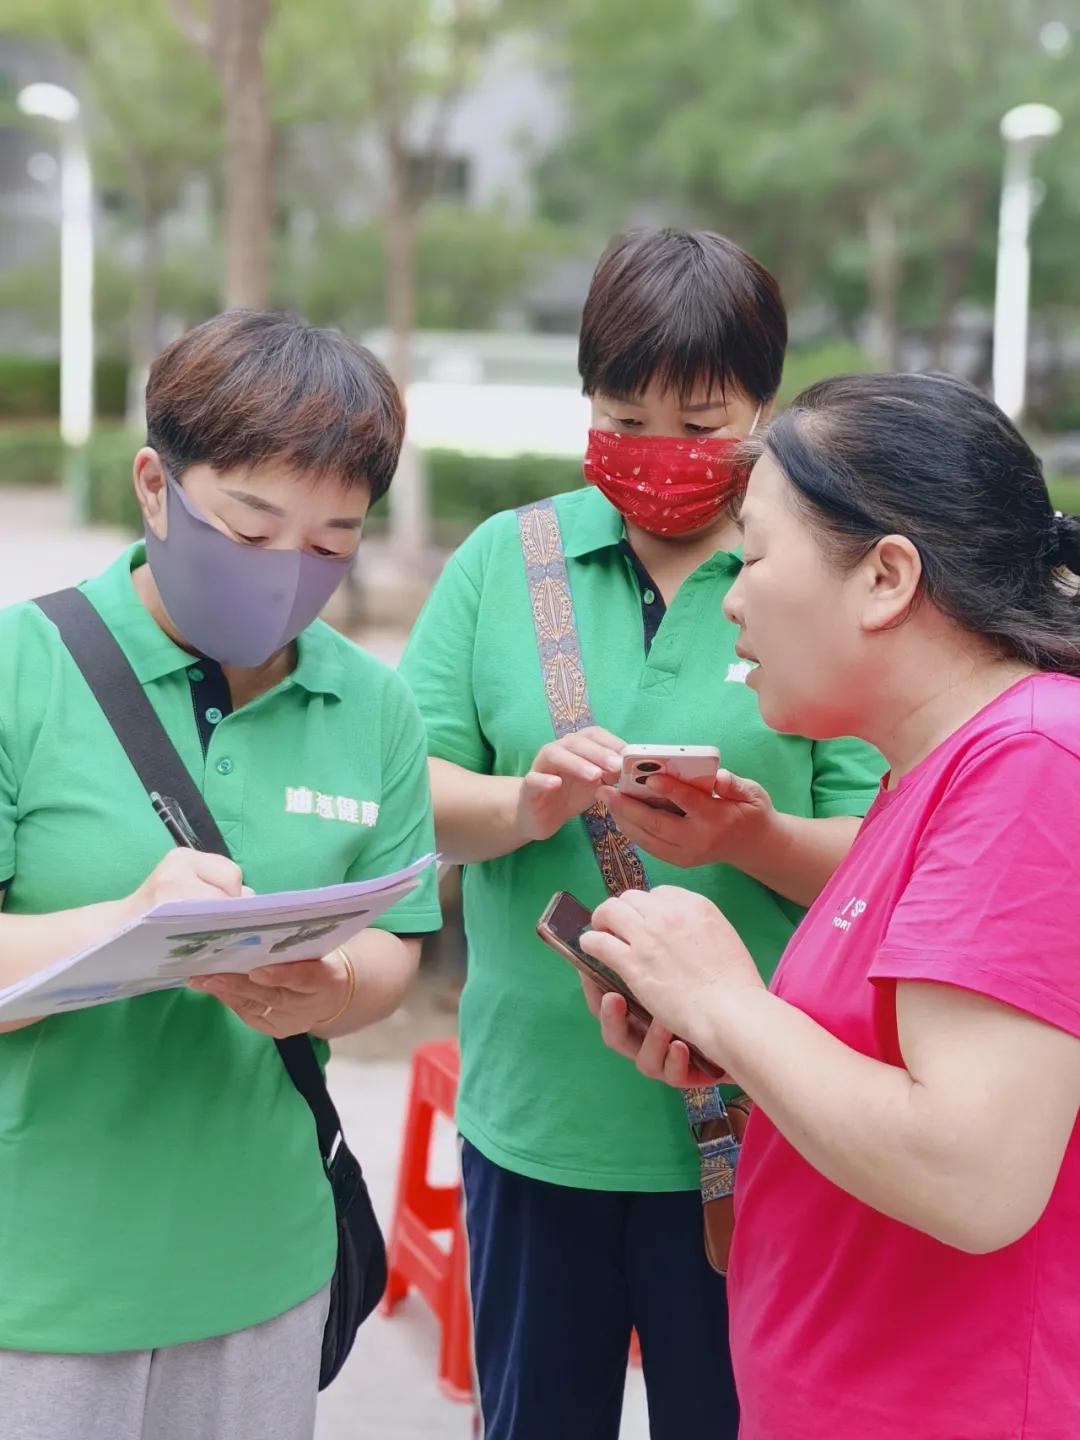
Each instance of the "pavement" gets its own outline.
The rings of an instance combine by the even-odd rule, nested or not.
[[[472,1440],[472,1408],[444,1398],[437,1384],[438,1328],[423,1302],[412,1294],[389,1319],[376,1313],[362,1328],[353,1354],[339,1377],[321,1398],[316,1440]],[[406,1062],[375,1063],[350,1060],[333,1060],[328,1077],[350,1143],[363,1164],[377,1213],[386,1228],[392,1214],[408,1080]],[[646,1440],[649,1434],[643,1380],[639,1369],[629,1369],[621,1440]],[[457,1153],[453,1129],[447,1124],[436,1126],[430,1175],[433,1184],[451,1183],[457,1173]]]
[[[101,527],[78,528],[71,523],[69,502],[61,490],[26,490],[0,485],[0,608],[75,583],[103,570],[131,540],[125,532]]]
[[[472,1440],[473,1407],[447,1400],[436,1383],[439,1335],[435,1318],[414,1294],[389,1318],[376,1314],[362,1327],[353,1354],[337,1380],[320,1399],[316,1440]],[[7,489],[0,484],[0,608],[75,583],[104,569],[131,538],[124,532],[98,527],[74,528],[65,497],[60,492]],[[350,1142],[363,1164],[377,1213],[387,1231],[391,1221],[408,1084],[408,1063],[403,1059],[338,1057],[330,1063],[330,1083]],[[452,1030],[452,1016],[441,1013],[419,989],[398,1016],[340,1048],[401,1056],[432,1033]],[[621,1440],[644,1440],[649,1435],[641,1371],[629,1370]],[[457,1172],[457,1149],[452,1127],[447,1123],[435,1131],[431,1175],[434,1183],[451,1183]],[[360,633],[361,642],[392,664],[400,647],[401,635],[390,626]]]

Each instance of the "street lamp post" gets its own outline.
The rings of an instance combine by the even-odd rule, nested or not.
[[[20,109],[29,116],[50,120],[59,126],[61,139],[60,428],[64,451],[64,476],[77,524],[86,521],[88,508],[88,478],[87,445],[90,437],[93,412],[93,225],[91,172],[77,97],[65,88],[48,82],[25,86],[16,99]]]
[[[1032,159],[1039,144],[1057,135],[1063,122],[1059,113],[1047,104],[1024,104],[1009,111],[1000,122],[1005,149],[997,258],[993,346],[993,399],[1010,418],[1017,421],[1024,410],[1027,354],[1030,265],[1029,234],[1032,213],[1035,207],[1035,184],[1032,178]]]

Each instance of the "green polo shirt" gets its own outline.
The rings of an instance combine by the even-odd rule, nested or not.
[[[320,1290],[332,1274],[337,1246],[334,1213],[309,1109],[290,1083],[274,1045],[210,997],[182,989],[83,1010],[0,1035],[0,1348],[99,1353],[166,1346],[231,1332],[272,1318]],[[145,558],[141,544],[82,587],[119,641],[170,737],[195,778],[249,884],[262,892],[360,880],[400,867],[434,849],[422,726],[408,689],[394,673],[319,621],[301,633],[295,670],[278,687],[230,714],[220,670],[173,645],[141,605],[129,574]],[[132,893],[171,844],[116,739],[50,621],[32,604],[0,611],[0,872],[9,913],[45,913]],[[384,928],[400,933],[431,931],[441,924],[434,874],[383,919]]]
[[[564,888],[592,907],[606,895],[583,823],[575,818],[549,840],[465,869],[463,890],[470,965],[460,1013],[462,1062],[457,1121],[463,1135],[491,1161],[511,1171],[552,1183],[605,1190],[674,1191],[698,1185],[697,1160],[679,1093],[646,1080],[603,1045],[572,968],[535,937],[535,922],[554,892]],[[875,794],[884,762],[858,740],[815,743],[766,728],[733,647],[736,633],[720,607],[742,561],[736,553],[717,552],[687,579],[663,616],[647,653],[644,632],[658,601],[623,549],[623,520],[598,491],[590,488],[555,497],[595,721],[629,743],[717,744],[725,766],[766,786],[777,808],[805,818],[864,814]],[[552,738],[515,515],[507,511],[484,523],[450,560],[418,622],[401,663],[427,725],[430,754],[483,774],[523,776],[540,747]],[[722,865],[681,870],[645,856],[651,883],[685,886],[714,900],[734,924],[768,978],[803,912],[739,871]]]

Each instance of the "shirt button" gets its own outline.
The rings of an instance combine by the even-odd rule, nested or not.
[[[209,707],[205,713],[205,717],[208,723],[212,725],[218,724],[222,720],[223,715],[220,709],[216,707]]]
[[[224,757],[217,762],[216,768],[219,774],[226,775],[231,774],[234,768],[234,763],[229,757]]]
[[[651,588],[644,591],[643,598],[644,602],[649,605],[653,604],[656,599],[656,594]]]
[[[199,667],[193,667],[188,671],[190,680],[194,682],[201,682],[204,678],[204,673]]]

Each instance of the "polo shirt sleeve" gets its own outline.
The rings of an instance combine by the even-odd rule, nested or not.
[[[846,737],[813,742],[813,765],[812,794],[814,819],[841,816],[864,816],[877,796],[886,765],[880,753],[865,742],[857,739]]]
[[[447,563],[414,627],[399,667],[413,692],[427,732],[427,749],[431,757],[447,760],[473,772],[487,774],[493,770],[493,753],[481,727],[475,696],[474,661],[481,601],[481,575],[477,554],[479,531]]]
[[[1077,972],[1076,898],[1080,885],[1080,757],[1047,736],[1033,732],[1009,736],[966,763],[950,783],[919,838],[912,870],[869,971],[872,981],[933,981],[964,988],[1024,1012],[1080,1037],[1080,977]]]
[[[16,817],[18,788],[15,769],[10,756],[6,733],[2,720],[0,720],[0,891],[4,891],[14,875],[16,855]]]
[[[365,847],[362,858],[345,877],[349,882],[397,871],[436,849],[427,764],[426,741],[422,722],[407,687],[393,674],[384,731],[391,739],[384,756],[380,810],[371,845]],[[425,871],[419,887],[375,922],[376,927],[398,934],[419,934],[438,930],[442,923],[435,866]]]

